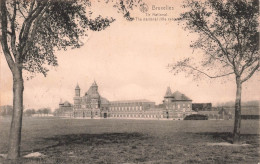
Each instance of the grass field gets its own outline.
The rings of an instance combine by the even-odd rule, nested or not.
[[[247,146],[232,146],[210,145],[213,143],[218,143],[230,141],[233,124],[232,120],[226,121],[217,120],[205,121],[168,121],[146,120],[111,120],[107,119],[97,120],[41,118],[24,118],[23,125],[21,154],[23,156],[32,152],[39,152],[47,156],[44,157],[31,159],[21,158],[19,163],[28,163],[32,164],[37,163],[112,163],[259,163],[259,136],[259,121],[253,120],[242,120],[242,142],[248,144]],[[10,124],[10,119],[4,118],[0,118],[0,154],[7,154],[7,147],[8,135]],[[4,162],[4,158],[0,158],[0,163]]]

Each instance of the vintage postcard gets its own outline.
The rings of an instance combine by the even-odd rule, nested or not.
[[[0,64],[0,163],[147,163],[259,163],[260,155],[259,147],[260,143],[259,126],[260,113],[259,104],[260,97],[259,64],[259,2],[255,0],[224,1],[200,0],[80,0],[76,1],[72,0],[1,0],[0,15],[0,37],[1,41]]]

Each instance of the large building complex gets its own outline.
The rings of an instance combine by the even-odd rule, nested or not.
[[[60,108],[64,110],[63,116],[67,117],[82,118],[88,118],[97,119],[104,118],[139,119],[166,119],[183,120],[186,116],[197,112],[192,111],[192,100],[183,94],[177,91],[172,93],[169,86],[164,97],[163,104],[157,105],[153,102],[145,99],[137,100],[111,101],[109,101],[105,98],[100,95],[98,89],[98,84],[94,81],[87,92],[81,96],[81,90],[78,84],[75,89],[74,104],[73,106],[68,102],[60,103]]]
[[[164,101],[163,102],[165,106],[165,110],[166,118],[170,118],[176,120],[181,120],[185,118],[187,116],[196,113],[196,112],[192,110],[192,100],[185,95],[177,91],[173,93],[171,91],[170,87],[168,87],[166,93],[164,97]]]
[[[84,117],[95,118],[107,118],[110,105],[109,101],[106,99],[100,96],[99,92],[98,91],[98,87],[95,81],[94,82],[86,93],[81,97],[80,94],[80,89],[79,85],[76,86],[75,91],[74,104],[73,113],[73,117],[81,117],[86,118]]]

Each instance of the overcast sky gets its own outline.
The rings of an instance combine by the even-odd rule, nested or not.
[[[203,78],[199,81],[195,81],[190,77],[186,77],[185,74],[174,75],[167,69],[167,65],[186,56],[193,56],[198,55],[198,52],[192,50],[189,45],[196,35],[185,32],[176,22],[170,21],[136,21],[128,22],[111,6],[103,4],[93,4],[92,9],[94,12],[93,16],[100,14],[104,14],[116,18],[116,21],[109,27],[103,31],[99,32],[90,32],[88,37],[84,41],[84,46],[78,49],[56,52],[58,58],[59,66],[55,68],[51,68],[47,76],[39,75],[29,81],[25,80],[24,101],[25,108],[37,108],[46,107],[57,108],[60,100],[73,102],[74,90],[77,82],[81,89],[81,93],[84,94],[95,79],[99,87],[99,93],[104,97],[111,101],[117,100],[140,99],[146,99],[157,102],[157,104],[162,102],[167,86],[170,86],[173,92],[177,90],[183,93],[195,102],[210,102],[215,103],[235,100],[235,87],[234,77],[227,78],[223,80],[219,79],[211,80]],[[2,54],[1,55],[1,80],[0,84],[1,94],[1,105],[12,104],[12,78],[11,73]],[[167,14],[166,19],[176,17],[180,12],[180,2],[176,1],[146,1],[149,8],[148,13],[152,13]],[[259,73],[244,84],[242,97],[244,101],[255,100],[259,100],[260,87],[259,86]],[[174,7],[174,10],[161,11],[156,11],[152,10],[152,5],[159,6],[167,6]],[[133,17],[146,18],[145,14],[136,9],[133,13]]]

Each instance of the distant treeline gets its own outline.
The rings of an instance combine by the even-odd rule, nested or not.
[[[253,101],[241,102],[241,106],[250,106],[259,107],[259,101],[255,100]],[[235,105],[235,102],[231,101],[227,102],[221,103],[217,103],[217,105],[215,106],[219,107],[223,106],[232,107]]]
[[[31,116],[37,114],[39,116],[45,116],[51,114],[52,114],[52,113],[50,108],[41,108],[39,109],[26,109],[23,111],[23,115],[27,116]],[[10,105],[6,105],[4,106],[0,106],[0,116],[11,116],[13,111],[13,107]]]

